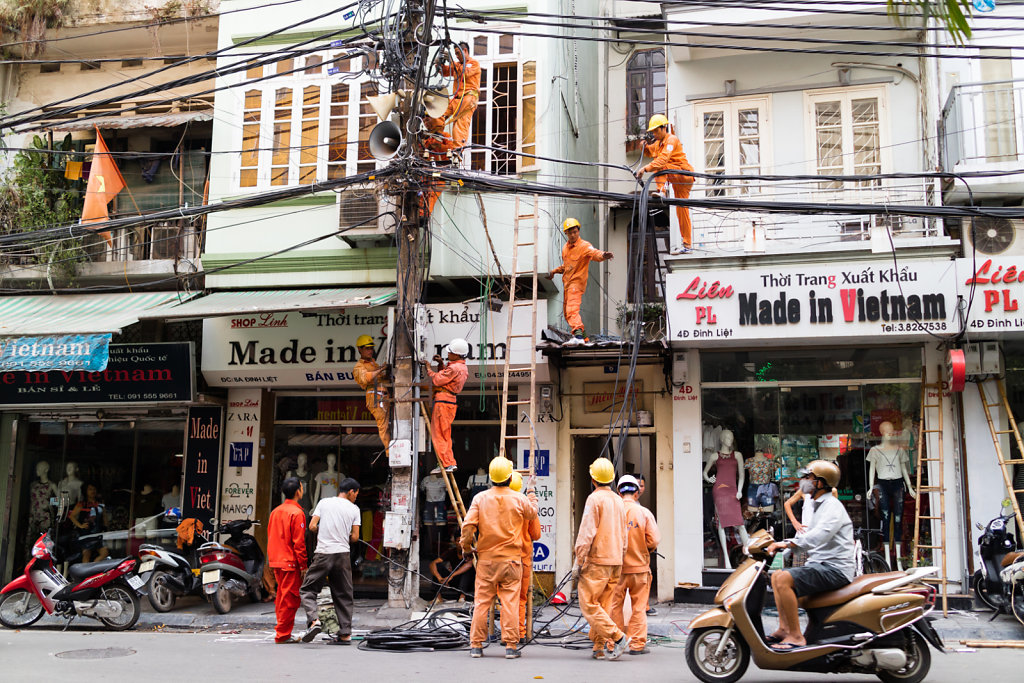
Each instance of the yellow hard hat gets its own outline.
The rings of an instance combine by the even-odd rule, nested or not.
[[[374,342],[373,338],[369,335],[364,334],[359,336],[356,341],[356,346],[359,347],[370,346],[374,346]]]
[[[503,483],[509,480],[513,472],[513,465],[511,461],[503,456],[500,456],[493,459],[489,466],[489,476],[492,482],[497,483]]]
[[[605,457],[600,457],[591,464],[589,470],[591,477],[601,485],[611,484],[615,477],[614,467],[611,461]]]
[[[581,228],[581,223],[577,219],[569,217],[563,222],[562,227],[563,232],[565,232],[572,228]]]
[[[648,132],[660,127],[668,125],[669,121],[665,115],[661,114],[655,114],[650,118],[648,128]]]
[[[517,492],[522,491],[523,485],[523,478],[521,474],[517,471],[513,471],[511,481],[509,485],[510,488]]]

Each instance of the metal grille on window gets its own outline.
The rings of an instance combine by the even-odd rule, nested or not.
[[[331,99],[329,117],[328,166],[327,175],[328,179],[343,178],[346,174],[346,165],[348,140],[349,110],[349,103],[350,89],[347,83],[336,83],[331,86]]]
[[[493,153],[491,163],[491,172],[498,175],[508,175],[516,173],[517,167],[515,152],[518,148],[516,127],[517,101],[517,64],[494,65],[493,97],[491,113],[492,125],[492,145],[510,152],[498,151]]]
[[[377,121],[377,116],[366,98],[377,94],[375,83],[363,83],[361,87],[359,118],[359,138],[357,162],[357,174],[374,170],[376,166],[376,162],[370,151],[368,142],[370,134]]]
[[[879,108],[877,98],[852,99],[851,106],[851,113],[853,140],[853,174],[858,175],[875,175],[881,172],[879,132]],[[863,185],[876,185],[879,181],[866,181]]]
[[[649,117],[656,113],[663,113],[667,110],[665,106],[666,88],[665,55],[661,49],[639,51],[630,58],[626,71],[627,85],[627,114],[626,131],[629,136],[640,136],[645,133]]]
[[[760,140],[760,111],[756,108],[740,109],[737,114],[737,128],[739,151],[739,173],[743,175],[760,175],[761,167]],[[742,181],[740,188],[740,193],[747,194],[752,191],[757,191],[746,181]]]
[[[288,185],[288,178],[291,134],[292,100],[293,94],[291,88],[280,88],[275,92],[273,149],[271,155],[271,185]]]
[[[299,151],[299,184],[312,184],[316,178],[318,154],[320,100],[320,85],[315,85],[304,88],[303,95],[301,131],[301,147]]]
[[[245,93],[243,116],[242,139],[240,169],[240,187],[252,187],[257,186],[259,155],[260,124],[262,101],[262,92],[258,90],[250,90]]]
[[[817,174],[822,175],[841,175],[843,171],[842,138],[842,124],[841,101],[816,102],[815,110]],[[842,183],[838,181],[827,181],[819,184],[822,189],[842,189]]]
[[[478,104],[473,116],[470,133],[470,140],[473,145],[490,146],[487,134],[487,115],[489,95],[488,79],[489,68],[482,64]],[[489,151],[484,149],[471,149],[469,154],[470,160],[470,168],[474,170],[485,171],[488,165]]]
[[[710,111],[703,114],[704,156],[705,173],[712,175],[725,175],[725,111]],[[722,196],[725,192],[720,179],[708,179],[706,195],[710,197]]]

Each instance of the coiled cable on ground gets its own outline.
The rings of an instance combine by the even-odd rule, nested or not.
[[[470,608],[446,608],[429,612],[418,620],[411,621],[393,628],[374,631],[364,636],[358,648],[369,650],[381,650],[401,652],[431,652],[439,650],[457,650],[469,648],[469,631],[472,614]]]

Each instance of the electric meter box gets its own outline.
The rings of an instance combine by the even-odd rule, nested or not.
[[[390,467],[411,467],[412,463],[412,448],[411,441],[407,439],[396,439],[391,441],[388,447],[389,463]]]
[[[411,515],[404,509],[400,511],[386,511],[383,528],[383,546],[396,549],[408,549],[411,544]]]

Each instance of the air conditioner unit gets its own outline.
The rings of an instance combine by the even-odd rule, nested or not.
[[[353,247],[379,246],[392,240],[400,218],[396,197],[381,193],[375,184],[361,184],[344,188],[339,192],[337,201],[340,233],[338,237]]]
[[[151,244],[150,253],[150,259],[174,259],[180,255],[179,243],[180,229],[178,226],[160,225],[151,228],[150,239]]]
[[[978,255],[990,256],[1001,255],[1024,255],[1024,237],[1021,232],[1024,227],[1024,220],[985,216],[973,218],[973,226],[970,218],[961,218],[961,235],[964,241],[965,252],[969,254],[972,248],[977,251]]]

